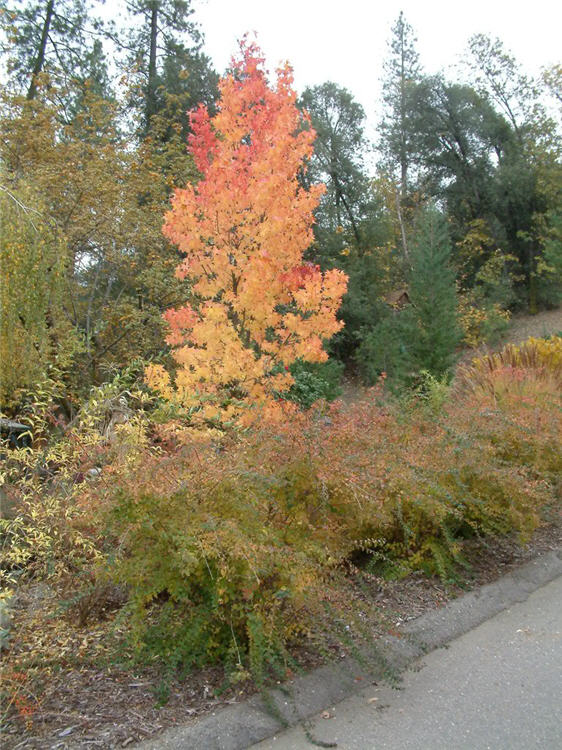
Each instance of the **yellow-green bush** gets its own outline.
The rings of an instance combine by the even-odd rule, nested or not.
[[[476,347],[485,343],[492,343],[500,337],[508,328],[511,314],[498,303],[489,302],[485,304],[481,301],[477,303],[469,294],[459,295],[459,321],[463,334],[463,342],[470,347]]]
[[[226,660],[234,671],[243,672],[249,665],[255,678],[261,680],[267,665],[283,664],[284,644],[305,626],[304,610],[311,611],[323,577],[351,548],[345,546],[343,525],[316,475],[306,454],[299,452],[307,439],[293,431],[289,434],[259,433],[259,445],[255,436],[220,449],[211,445],[183,449],[168,458],[154,454],[126,480],[108,511],[112,533],[121,541],[115,567],[117,578],[129,587],[134,640],[141,651],[147,648],[167,661],[187,665]]]
[[[0,410],[4,411],[17,402],[21,390],[37,387],[52,369],[63,370],[69,367],[78,347],[77,337],[63,315],[63,301],[67,292],[66,268],[68,261],[68,252],[64,241],[53,220],[44,213],[44,207],[38,194],[26,186],[16,190],[0,185]]]

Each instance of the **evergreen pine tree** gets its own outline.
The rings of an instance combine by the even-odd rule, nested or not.
[[[412,28],[405,19],[404,15],[401,11],[393,28],[389,45],[388,56],[384,63],[383,91],[382,95],[384,106],[383,117],[379,127],[380,138],[378,146],[382,157],[381,166],[395,184],[394,200],[396,216],[400,231],[403,259],[406,268],[410,264],[407,237],[410,225],[409,215],[412,208],[412,170],[417,158],[417,121],[423,96],[421,84],[423,77],[416,46],[416,39]]]
[[[412,268],[410,284],[410,299],[415,312],[416,326],[413,338],[409,347],[414,361],[415,369],[419,372],[425,370],[438,378],[449,373],[454,363],[456,348],[460,340],[460,332],[458,321],[455,273],[450,264],[451,247],[447,227],[444,219],[437,209],[431,207],[425,209],[420,215],[416,234],[412,244]]]
[[[416,39],[412,28],[407,22],[402,11],[392,29],[392,36],[389,42],[389,54],[384,63],[383,100],[385,107],[384,114],[380,127],[381,136],[379,146],[383,155],[384,164],[392,174],[396,174],[400,189],[400,197],[403,203],[408,193],[408,178],[414,149],[413,138],[415,95],[416,89],[422,78],[421,68],[416,47]]]
[[[7,65],[11,88],[16,91],[25,92],[29,100],[36,99],[38,92],[38,80],[44,73],[61,89],[69,87],[76,81],[85,81],[91,77],[93,64],[100,66],[102,51],[99,41],[92,41],[93,36],[101,31],[101,21],[92,13],[87,0],[0,0],[0,30],[4,32],[5,40],[0,46],[0,51],[7,55]]]

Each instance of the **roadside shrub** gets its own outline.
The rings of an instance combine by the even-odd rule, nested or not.
[[[287,641],[307,627],[307,615],[320,599],[321,582],[329,570],[349,552],[340,514],[317,476],[310,447],[316,427],[312,418],[294,416],[295,424],[274,431],[261,430],[218,445],[210,443],[183,447],[169,456],[153,451],[126,479],[118,478],[120,489],[107,510],[111,533],[120,540],[114,568],[117,579],[129,586],[133,639],[140,653],[153,653],[166,662],[187,667],[221,660],[240,673],[249,668],[256,680],[261,681],[267,669],[283,666]]]
[[[13,452],[7,465],[20,472],[19,507],[14,519],[2,522],[4,579],[11,585],[20,575],[41,578],[64,575],[87,582],[89,587],[70,598],[83,621],[95,610],[95,600],[110,578],[127,597],[128,632],[139,659],[188,668],[222,662],[235,680],[252,676],[259,684],[286,671],[291,643],[323,628],[330,608],[336,638],[350,612],[339,591],[350,562],[370,560],[370,571],[403,574],[417,568],[449,580],[462,562],[465,538],[516,532],[524,540],[541,521],[541,509],[556,500],[562,468],[560,453],[560,337],[547,341],[531,341],[479,360],[462,370],[452,386],[427,375],[422,397],[398,404],[385,399],[381,382],[351,406],[336,402],[300,412],[291,404],[282,404],[287,418],[276,424],[234,433],[203,433],[198,440],[178,422],[152,425],[140,409],[106,431],[108,389],[94,393],[90,410],[52,451]],[[90,480],[85,477],[90,466],[99,468]]]
[[[73,572],[101,556],[96,540],[80,526],[83,515],[77,499],[82,493],[81,484],[84,480],[85,456],[74,438],[37,449],[23,448],[7,451],[0,470],[0,488],[9,500],[7,516],[0,518],[0,585],[10,588],[21,579],[45,579],[58,577],[64,573]]]
[[[0,443],[0,451],[5,451],[0,464],[0,489],[3,513],[0,519],[0,583],[8,588],[25,579],[56,579],[68,574],[75,576],[78,570],[100,562],[103,556],[100,520],[95,511],[95,495],[107,483],[102,469],[111,463],[114,472],[121,466],[132,466],[144,450],[147,440],[147,425],[142,409],[148,397],[144,392],[127,389],[129,374],[128,370],[112,381],[92,390],[88,399],[70,424],[66,424],[55,404],[58,382],[52,381],[50,389],[40,388],[28,392],[21,415],[33,435],[33,446],[13,449]]]
[[[461,562],[465,538],[516,531],[524,540],[540,522],[541,507],[553,501],[562,467],[558,448],[560,392],[552,375],[523,348],[516,355],[525,368],[497,366],[485,372],[494,389],[480,387],[478,364],[454,384],[449,399],[443,383],[431,403],[410,401],[407,413],[384,402],[380,385],[368,392],[365,399],[346,407],[340,402],[300,414],[293,411],[284,423],[211,442],[172,447],[168,453],[151,447],[127,469],[121,464],[104,502],[114,545],[114,576],[130,590],[129,610],[137,653],[187,667],[220,661],[238,676],[250,673],[259,681],[285,667],[288,643],[313,630],[336,579],[358,552],[402,572],[420,568],[449,580]],[[555,355],[549,350],[538,358],[551,363]]]
[[[457,393],[465,404],[472,405],[471,420],[479,422],[478,435],[483,445],[491,445],[502,464],[519,466],[535,474],[538,479],[556,479],[562,471],[562,459],[559,447],[562,381],[562,338],[554,337],[548,340],[530,339],[517,347],[509,345],[499,352],[476,359],[471,365],[460,369],[457,381]]]

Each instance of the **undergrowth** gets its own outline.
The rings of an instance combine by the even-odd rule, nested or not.
[[[406,411],[384,399],[380,386],[349,407],[338,402],[295,413],[284,423],[197,442],[173,425],[157,425],[139,408],[101,437],[85,418],[56,445],[12,453],[5,476],[16,499],[14,517],[2,520],[2,575],[9,586],[24,578],[85,580],[67,600],[82,624],[106,610],[99,603],[117,589],[124,600],[119,621],[136,660],[184,672],[209,664],[222,663],[234,684],[251,678],[260,686],[283,678],[294,666],[291,653],[300,642],[341,644],[348,651],[369,641],[371,612],[348,588],[350,565],[364,576],[402,577],[415,569],[453,581],[465,564],[463,549],[467,539],[515,532],[525,541],[540,523],[542,509],[559,501],[562,464],[559,448],[562,340],[558,336],[548,341],[533,340],[465,366],[452,386],[427,380],[419,398],[410,401]],[[93,413],[105,401],[98,395]]]

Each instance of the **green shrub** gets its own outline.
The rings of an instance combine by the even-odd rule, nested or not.
[[[322,363],[315,363],[298,360],[291,367],[291,373],[296,381],[288,392],[287,399],[296,403],[303,409],[309,409],[316,401],[323,400],[331,402],[341,394],[340,383],[344,368],[343,364],[332,359]]]
[[[415,324],[411,309],[406,309],[387,317],[370,330],[364,331],[360,345],[357,350],[356,359],[360,371],[365,381],[371,385],[375,385],[384,372],[392,390],[400,390],[409,384],[413,369],[413,360],[410,345],[411,337]]]

